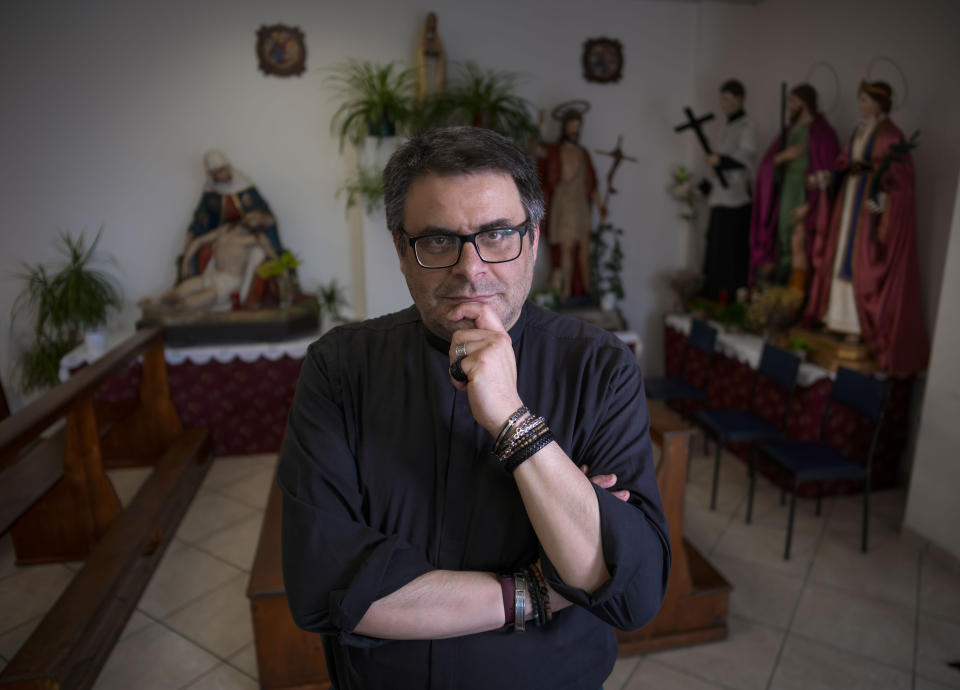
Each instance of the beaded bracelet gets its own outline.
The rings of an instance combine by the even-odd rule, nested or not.
[[[507,443],[502,446],[497,454],[502,462],[511,456],[519,446],[529,439],[531,434],[536,432],[541,426],[545,426],[545,421],[543,417],[537,417],[531,416],[524,421]]]
[[[517,427],[512,436],[501,445],[497,452],[497,454],[502,460],[509,456],[520,441],[521,442],[535,429],[541,424],[545,424],[545,420],[541,417],[531,415]]]
[[[544,421],[541,421],[531,428],[501,455],[501,461],[508,461],[512,456],[525,447],[529,445],[549,430]]]

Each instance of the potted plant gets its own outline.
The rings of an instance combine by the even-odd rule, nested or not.
[[[92,335],[88,340],[94,349],[105,344],[105,328],[108,309],[122,304],[119,286],[111,275],[95,267],[97,260],[95,252],[102,233],[102,227],[88,248],[82,232],[76,240],[64,231],[58,235],[58,246],[66,254],[67,262],[59,272],[52,273],[42,264],[23,264],[23,272],[17,276],[26,284],[14,302],[11,313],[11,329],[18,314],[29,313],[33,319],[33,342],[21,355],[19,361],[19,377],[22,390],[26,392],[54,385],[58,382],[60,359],[83,340],[85,332]]]
[[[612,311],[616,305],[616,300],[623,299],[624,293],[620,275],[623,265],[623,255],[619,238],[623,234],[623,230],[608,222],[603,222],[596,230],[591,232],[591,254],[593,293],[598,296],[602,308],[607,311]]]
[[[345,288],[339,285],[335,277],[326,285],[322,285],[318,291],[319,303],[322,321],[323,325],[322,329],[324,332],[336,324],[344,321],[344,317],[341,311],[341,308],[350,306],[345,295]]]
[[[346,210],[348,211],[362,202],[367,213],[373,215],[382,205],[383,199],[382,175],[379,167],[360,165],[355,175],[349,179],[337,192],[337,197],[346,192]]]
[[[483,70],[472,61],[456,64],[454,76],[447,91],[436,96],[428,109],[428,118],[438,124],[459,124],[489,128],[512,139],[525,150],[532,136],[536,135],[537,130],[531,115],[531,107],[527,101],[514,93],[519,75],[508,71]]]
[[[394,135],[409,124],[413,110],[414,70],[399,67],[394,61],[385,65],[354,59],[349,59],[331,68],[326,83],[342,101],[331,121],[331,133],[338,134],[341,152],[344,142],[348,140],[359,147],[367,135],[381,138]]]

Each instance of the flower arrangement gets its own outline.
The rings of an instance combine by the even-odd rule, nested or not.
[[[753,293],[753,298],[747,307],[746,324],[749,329],[768,336],[775,331],[785,330],[796,321],[803,303],[804,294],[802,290],[792,286],[769,285]]]
[[[692,176],[685,166],[679,165],[672,168],[670,181],[667,187],[668,194],[681,205],[681,211],[679,217],[689,222],[695,221],[697,217],[696,201],[699,197],[693,182]]]

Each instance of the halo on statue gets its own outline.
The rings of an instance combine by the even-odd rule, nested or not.
[[[564,102],[556,106],[551,112],[552,118],[561,122],[568,113],[573,112],[581,116],[590,110],[590,104],[587,100],[577,99]]]
[[[889,57],[880,55],[871,59],[866,70],[866,80],[871,81],[885,81],[891,86],[893,93],[893,100],[891,111],[898,111],[905,105],[909,92],[907,79],[905,73],[898,63]],[[902,85],[897,89],[897,80]]]
[[[820,110],[826,114],[832,114],[840,100],[842,91],[839,76],[835,68],[830,62],[824,61],[814,62],[808,69],[804,81],[816,89],[821,103]],[[829,103],[829,106],[824,106],[823,103]]]

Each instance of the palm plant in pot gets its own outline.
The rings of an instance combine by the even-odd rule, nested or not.
[[[341,152],[345,141],[349,141],[359,147],[367,136],[374,136],[379,139],[395,135],[409,124],[413,113],[414,98],[413,94],[415,77],[412,69],[400,67],[395,61],[385,65],[363,60],[349,59],[331,68],[325,82],[342,101],[331,121],[331,133],[338,134]]]
[[[526,150],[531,137],[536,134],[536,127],[531,115],[530,103],[515,93],[519,76],[511,71],[484,70],[470,60],[456,65],[453,78],[447,91],[437,96],[432,106],[431,119],[440,124],[459,124],[489,128],[515,141]]]
[[[11,329],[18,315],[29,315],[33,320],[33,342],[20,356],[18,363],[20,384],[24,393],[54,385],[58,382],[59,365],[62,357],[83,341],[85,332],[101,330],[105,327],[108,309],[121,305],[121,292],[115,280],[109,273],[95,267],[98,259],[95,253],[102,232],[102,228],[88,247],[82,232],[76,240],[64,232],[59,233],[57,245],[66,255],[68,261],[58,272],[52,273],[41,263],[33,265],[24,263],[22,272],[18,276],[25,284],[13,305],[11,315]]]

